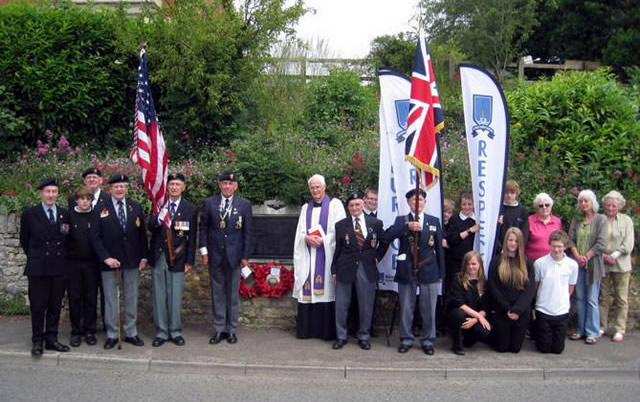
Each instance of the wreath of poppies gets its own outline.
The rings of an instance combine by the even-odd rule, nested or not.
[[[281,298],[287,291],[293,287],[293,270],[286,268],[279,263],[269,262],[271,263],[261,264],[249,263],[249,266],[253,273],[250,277],[254,281],[253,286],[248,286],[244,278],[240,278],[239,295],[245,299],[250,299],[254,297],[261,296],[269,298]],[[280,266],[280,271],[279,282],[272,286],[268,283],[267,278],[270,275],[272,266]]]

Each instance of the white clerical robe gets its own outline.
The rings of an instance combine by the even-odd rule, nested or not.
[[[311,300],[303,300],[303,286],[308,277],[311,270],[311,278],[315,278],[316,248],[308,247],[304,239],[308,231],[306,220],[307,209],[310,204],[307,203],[302,206],[296,231],[293,260],[294,264],[294,286],[292,295],[300,303],[335,302],[335,288],[333,284],[331,272],[331,266],[336,245],[335,232],[335,224],[346,216],[345,210],[340,200],[336,198],[332,198],[329,205],[329,209],[327,225],[327,229],[323,236],[323,240],[325,257],[325,266],[324,279],[325,283],[324,294],[320,295],[315,295],[312,288]],[[320,217],[321,207],[313,208],[311,219],[311,227],[316,228],[320,227],[319,221]]]

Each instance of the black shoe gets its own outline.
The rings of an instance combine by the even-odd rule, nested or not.
[[[70,342],[70,346],[74,347],[78,347],[81,345],[81,341],[82,339],[80,335],[71,335]]]
[[[217,332],[214,336],[210,338],[209,343],[210,344],[212,345],[220,343],[221,341],[226,339],[229,338],[229,334],[225,332]]]
[[[43,353],[43,341],[37,341],[32,343],[31,355],[35,357],[40,357]]]
[[[104,349],[109,350],[111,349],[118,343],[118,339],[114,338],[107,338],[104,345]]]
[[[185,345],[185,341],[183,337],[182,336],[178,336],[174,338],[172,338],[173,343],[178,346],[183,346]]]
[[[88,345],[93,346],[97,344],[97,340],[95,334],[91,333],[87,333],[85,337],[85,341]]]
[[[332,349],[337,350],[342,349],[344,345],[348,344],[346,339],[337,339],[332,346]]]
[[[144,343],[142,339],[140,339],[137,335],[133,337],[125,337],[124,341],[131,344],[135,346],[144,346]]]
[[[233,344],[237,343],[238,339],[235,333],[233,333],[227,338],[227,342],[231,344]]]
[[[371,349],[371,345],[369,341],[367,340],[359,340],[358,343],[361,349],[365,350],[369,350]]]
[[[158,337],[156,337],[152,342],[152,347],[158,347],[163,345],[166,341],[165,339]]]
[[[434,355],[434,349],[432,345],[426,345],[422,347],[423,352],[427,355],[432,356],[430,355]]]
[[[45,349],[47,350],[51,350],[61,352],[67,352],[70,350],[69,346],[62,344],[56,340],[52,342],[46,342],[45,345]]]
[[[398,349],[398,353],[407,353],[411,346],[407,345],[401,344]]]
[[[462,349],[457,348],[453,348],[452,350],[454,354],[461,356],[465,355],[465,351]]]

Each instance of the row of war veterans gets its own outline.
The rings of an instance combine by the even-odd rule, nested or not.
[[[423,213],[427,195],[423,192],[410,191],[406,196],[412,213],[400,217],[385,231],[374,215],[375,203],[366,202],[378,195],[369,191],[364,200],[360,194],[352,194],[347,201],[348,219],[340,201],[327,195],[323,176],[315,175],[308,182],[312,200],[301,208],[294,248],[295,283],[293,295],[298,301],[297,338],[336,339],[333,349],[341,349],[347,342],[346,318],[352,291],[355,287],[359,308],[358,342],[361,349],[370,350],[369,335],[378,272],[376,265],[393,239],[401,240],[396,275],[401,312],[399,353],[405,353],[413,346],[412,322],[417,301],[423,325],[422,349],[428,355],[434,354],[436,305],[445,274],[442,231],[438,219]],[[57,236],[67,235],[72,250],[75,236],[86,242],[84,249],[93,251],[101,265],[103,286],[105,290],[107,339],[104,347],[110,350],[118,341],[119,327],[116,323],[116,276],[113,270],[122,268],[125,317],[125,341],[138,346],[144,345],[136,330],[136,310],[138,271],[147,268],[146,236],[142,211],[136,201],[126,200],[126,176],[111,177],[111,201],[92,182],[101,182],[100,171],[90,169],[83,174],[86,185],[93,189],[92,194],[79,194],[70,215],[85,213],[92,222],[84,235],[73,236],[74,230],[83,225],[68,224],[61,212],[56,215],[57,186],[47,180],[40,187],[43,203],[31,209],[33,215],[47,216]],[[210,343],[215,344],[225,339],[232,344],[236,342],[240,268],[248,264],[248,248],[251,231],[251,209],[247,200],[234,195],[238,185],[232,172],[225,172],[219,179],[220,195],[206,199],[200,226],[202,262],[209,267],[214,328]],[[149,228],[152,232],[151,264],[154,268],[153,281],[154,320],[157,328],[153,346],[159,346],[170,339],[179,345],[185,344],[181,332],[180,311],[185,272],[192,268],[195,257],[195,236],[192,231],[197,225],[197,207],[180,197],[185,187],[183,175],[174,175],[168,182],[172,242],[168,243],[159,216],[150,218]],[[467,343],[486,338],[490,328],[485,311],[478,312],[469,306],[480,300],[484,290],[482,262],[479,256],[459,255],[449,252],[461,261],[462,272],[448,275],[450,294],[447,304],[455,352],[462,355],[462,332],[469,334]],[[64,292],[64,283],[57,274],[52,281],[40,281],[44,277],[28,267],[37,259],[29,251],[29,214],[27,210],[23,216],[22,244],[28,257],[27,271],[32,309],[34,354],[41,354],[43,341],[48,349],[64,351],[69,349],[57,341],[58,306]],[[491,272],[499,273],[501,283],[516,290],[506,294],[520,305],[528,305],[520,299],[533,296],[534,277],[540,294],[538,271],[533,272],[523,257],[523,233],[519,231],[504,236],[503,257]],[[83,276],[80,269],[69,268],[69,291],[72,327],[71,345],[78,346],[83,335],[88,344],[95,344],[95,295],[89,294],[85,308],[74,308],[79,297],[70,282]],[[520,349],[529,315],[528,311],[508,309],[504,314],[518,330],[510,331],[512,325],[502,325],[502,340],[498,349],[516,351]],[[462,242],[474,234],[474,224],[457,234]],[[414,270],[412,251],[415,240],[418,246],[418,269]],[[477,293],[476,298],[464,299],[471,289]],[[553,296],[565,299],[571,292],[562,292]],[[517,332],[514,343],[509,340],[509,332]],[[46,302],[36,300],[39,295],[49,295]],[[470,274],[466,266],[481,267]],[[56,243],[59,247],[66,242],[59,236]],[[83,318],[73,311],[85,310]],[[43,331],[44,313],[48,327]]]
[[[169,174],[167,185],[169,200],[165,210],[146,221],[141,204],[127,197],[128,179],[124,174],[109,177],[110,194],[101,191],[102,175],[99,169],[91,168],[82,173],[84,185],[69,200],[69,211],[57,205],[59,191],[55,178],[44,179],[38,187],[41,203],[25,210],[21,217],[20,243],[27,257],[25,272],[27,277],[32,326],[32,355],[40,356],[44,349],[65,352],[71,349],[58,341],[58,326],[62,300],[67,289],[70,309],[71,332],[70,345],[76,347],[84,340],[88,345],[96,345],[97,290],[100,282],[104,298],[105,349],[111,349],[122,340],[121,326],[125,341],[136,346],[145,345],[137,331],[137,303],[140,272],[151,266],[153,270],[153,314],[157,332],[151,346],[157,347],[169,340],[180,346],[185,344],[180,317],[185,275],[195,264],[196,230],[200,231],[200,252],[203,262],[209,269],[213,321],[215,332],[209,343],[214,344],[226,339],[230,343],[237,342],[236,331],[238,318],[240,266],[248,265],[249,245],[252,223],[251,207],[247,200],[236,195],[237,181],[233,172],[224,172],[219,178],[220,194],[207,198],[198,224],[198,207],[181,197],[187,185],[183,174]],[[124,321],[121,325],[118,287],[122,289]],[[166,230],[163,222],[165,213],[169,217],[170,225]],[[147,241],[147,226],[152,234],[150,248]]]

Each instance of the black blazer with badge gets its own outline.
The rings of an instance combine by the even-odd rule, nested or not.
[[[221,194],[206,198],[200,220],[200,237],[199,241],[200,247],[206,247],[208,253],[210,266],[214,267],[222,264],[222,258],[226,255],[228,265],[232,268],[238,268],[241,259],[249,259],[250,244],[253,228],[251,204],[247,199],[234,195],[232,199],[231,212],[224,224],[224,228],[219,227],[221,222],[219,208],[222,198]]]
[[[353,283],[356,278],[357,267],[361,262],[365,270],[367,278],[371,283],[377,280],[378,272],[376,263],[376,259],[380,260],[384,255],[388,246],[383,240],[384,229],[382,221],[364,214],[360,216],[365,218],[365,222],[367,233],[362,250],[358,247],[354,228],[353,217],[349,216],[341,220],[335,224],[336,232],[336,248],[331,267],[332,275],[336,275],[338,281],[346,283]]]
[[[169,266],[169,271],[174,272],[184,272],[184,268],[185,264],[194,265],[195,259],[198,213],[197,207],[191,202],[181,199],[176,210],[171,226],[171,230],[174,250],[176,255],[173,266]],[[166,231],[163,224],[159,223],[157,215],[153,215],[150,220],[148,227],[152,234],[150,249],[150,264],[153,268],[163,252],[169,265]]]
[[[52,225],[49,221],[41,203],[27,209],[21,214],[20,243],[27,259],[24,275],[36,277],[45,276],[56,276],[64,274],[64,263],[66,254],[65,243],[65,235],[69,232],[68,214],[66,209],[56,206],[56,223]]]
[[[442,245],[442,239],[443,237],[439,219],[427,214],[423,214],[424,218],[423,223],[423,230],[419,232],[418,249],[418,265],[417,282],[421,284],[428,284],[437,282],[444,278],[445,272],[444,255]],[[409,231],[408,223],[412,218],[412,214],[402,216],[398,216],[393,225],[386,230],[385,235],[386,241],[390,242],[399,237],[400,241],[398,256],[404,255],[404,259],[397,262],[395,281],[404,284],[409,284],[414,282],[413,271],[413,256],[412,252],[413,232]]]
[[[111,197],[102,204],[97,204],[91,215],[90,238],[91,244],[101,264],[101,271],[112,271],[103,261],[108,258],[114,258],[121,262],[121,269],[138,269],[140,261],[148,258],[148,248],[144,214],[141,205],[136,201],[129,199],[125,200],[127,220],[125,231],[121,228]]]

